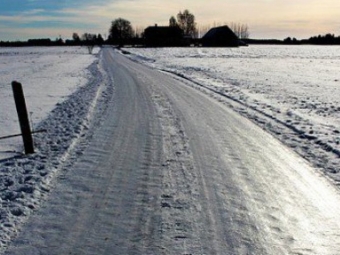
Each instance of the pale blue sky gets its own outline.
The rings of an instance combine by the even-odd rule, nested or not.
[[[195,15],[199,27],[210,25],[234,22],[248,24],[252,38],[273,38],[282,39],[289,36],[301,39],[320,34],[333,33],[340,36],[340,0],[242,0],[173,0],[169,1],[159,0],[0,0],[0,40],[9,40],[54,37],[71,38],[73,31],[81,34],[85,32],[107,34],[111,21],[120,17],[130,20],[134,27],[145,27],[156,24],[167,25],[170,16],[175,15],[181,10],[188,9]]]

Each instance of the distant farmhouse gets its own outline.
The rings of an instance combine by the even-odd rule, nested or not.
[[[221,27],[216,27],[211,29],[202,37],[201,42],[203,47],[232,47],[245,46],[245,43],[240,40],[231,29],[227,26],[219,26]]]
[[[176,26],[160,26],[154,25],[156,26],[151,26],[145,29],[144,34],[145,41],[145,45],[148,47],[163,47],[180,46],[184,46],[183,34],[184,34],[182,29]]]

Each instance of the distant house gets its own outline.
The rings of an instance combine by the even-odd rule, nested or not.
[[[201,41],[203,47],[237,47],[245,44],[235,35],[235,33],[227,26],[219,26],[221,27],[216,27],[211,29],[203,36]]]
[[[154,25],[156,26],[151,26],[145,29],[144,33],[145,45],[149,47],[164,47],[179,46],[183,46],[183,30],[176,26],[160,26]]]

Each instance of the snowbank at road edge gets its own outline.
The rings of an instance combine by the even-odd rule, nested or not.
[[[0,161],[0,201],[1,205],[0,212],[0,254],[4,251],[12,238],[16,236],[21,224],[25,222],[30,214],[39,207],[42,201],[47,198],[49,192],[55,183],[57,178],[61,174],[66,172],[85,148],[94,130],[100,123],[102,114],[113,93],[113,86],[108,86],[108,79],[105,73],[101,68],[99,61],[97,59],[88,69],[91,74],[91,77],[85,86],[81,87],[63,102],[58,104],[48,117],[39,124],[35,129],[46,129],[48,133],[41,133],[34,136],[36,153],[28,156],[23,155]]]

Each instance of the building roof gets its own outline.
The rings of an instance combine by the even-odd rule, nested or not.
[[[145,41],[147,46],[179,46],[183,44],[183,30],[180,28],[176,26],[172,27],[168,26],[159,26],[155,25],[157,26],[151,26],[145,29],[144,34]]]
[[[149,26],[149,27],[145,29],[145,36],[161,36],[174,37],[182,36],[183,34],[183,30],[176,26],[172,27],[168,26],[159,26],[155,25],[157,26]]]
[[[221,47],[226,46],[233,47],[238,46],[240,45],[240,41],[239,39],[231,29],[227,26],[219,26],[221,27],[216,27],[211,29],[203,36],[202,41],[203,46],[214,47]]]

